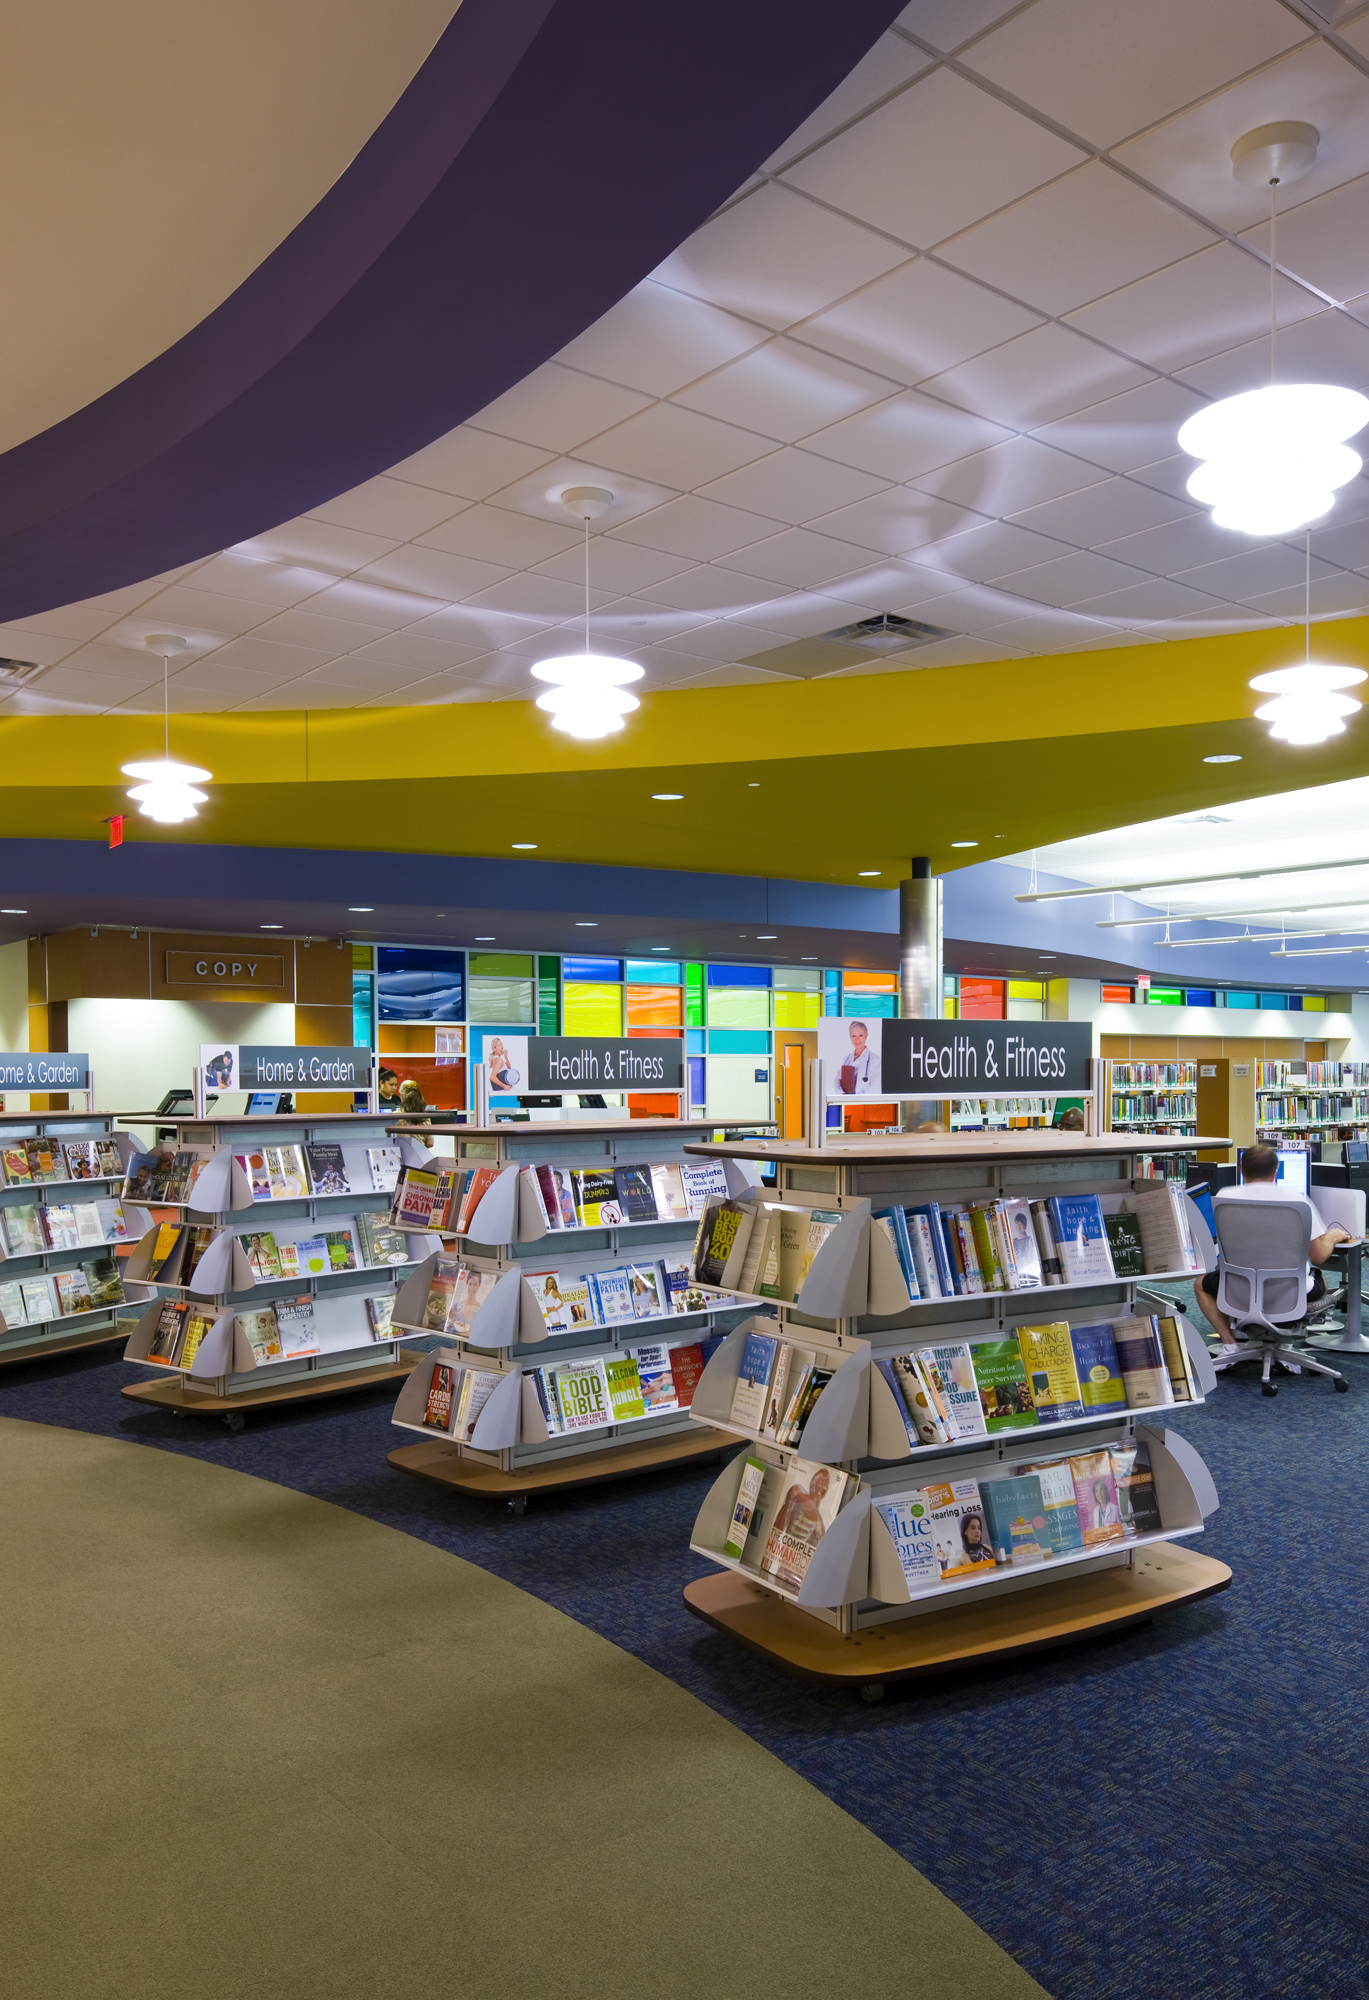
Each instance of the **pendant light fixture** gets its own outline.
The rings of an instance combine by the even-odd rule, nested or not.
[[[1310,654],[1310,529],[1305,536],[1305,662],[1255,676],[1249,683],[1251,689],[1277,697],[1256,710],[1257,718],[1269,724],[1271,738],[1296,745],[1319,744],[1344,731],[1346,718],[1362,708],[1362,703],[1343,691],[1367,679],[1364,669],[1313,662]]]
[[[553,728],[582,740],[599,739],[623,729],[625,715],[640,706],[637,696],[625,692],[625,684],[641,678],[644,670],[634,663],[590,651],[590,570],[589,543],[590,523],[601,516],[612,503],[614,496],[607,488],[579,487],[563,490],[560,502],[584,522],[585,600],[585,642],[583,654],[553,657],[533,665],[532,676],[553,684],[546,693],[537,698],[537,706],[551,715]]]
[[[1188,420],[1177,434],[1181,449],[1204,461],[1187,482],[1190,495],[1212,508],[1216,525],[1263,538],[1280,537],[1321,518],[1333,507],[1335,491],[1359,473],[1362,459],[1345,443],[1369,422],[1369,398],[1335,384],[1277,384],[1276,224],[1278,187],[1295,182],[1315,164],[1320,136],[1314,126],[1296,121],[1262,126],[1244,135],[1230,150],[1235,179],[1247,186],[1268,186],[1270,193],[1270,385],[1217,401]]]
[[[148,649],[162,658],[164,673],[164,756],[162,760],[145,760],[122,765],[123,774],[143,781],[129,788],[128,797],[138,802],[141,814],[163,823],[179,823],[195,817],[199,806],[207,801],[207,795],[194,787],[212,777],[210,771],[171,760],[169,750],[169,659],[185,649],[188,641],[175,634],[151,634],[143,641]]]

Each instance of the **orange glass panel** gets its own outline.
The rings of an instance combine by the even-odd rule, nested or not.
[[[651,986],[628,984],[625,990],[627,1028],[631,1031],[640,1028],[681,1028],[683,1024],[683,989],[677,986]]]
[[[1005,985],[1003,981],[966,978],[962,976],[959,983],[959,1017],[963,1019],[1005,1019]]]

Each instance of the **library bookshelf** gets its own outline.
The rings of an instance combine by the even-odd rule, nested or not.
[[[11,1365],[109,1344],[120,1337],[118,1314],[130,1305],[143,1305],[155,1295],[149,1287],[128,1282],[127,1270],[120,1272],[122,1296],[116,1301],[73,1312],[62,1312],[57,1275],[75,1271],[95,1254],[125,1249],[150,1225],[151,1217],[143,1207],[119,1200],[128,1160],[134,1148],[128,1136],[113,1132],[114,1115],[84,1110],[0,1113],[0,1150],[22,1149],[26,1140],[44,1141],[51,1149],[100,1139],[111,1143],[118,1153],[119,1171],[72,1178],[65,1154],[60,1154],[62,1178],[0,1184],[0,1210],[31,1208],[38,1212],[43,1248],[20,1249],[7,1220],[0,1232],[0,1283],[20,1286],[21,1310],[11,1315],[0,1310],[0,1365]],[[61,1248],[51,1248],[56,1208],[81,1209],[84,1240]]]
[[[1079,1325],[1148,1309],[1147,1286],[1192,1274],[1177,1268],[1099,1282],[910,1303],[894,1253],[872,1212],[887,1205],[1096,1193],[1105,1211],[1156,1182],[1135,1169],[1158,1148],[1189,1150],[1193,1139],[1023,1132],[913,1136],[850,1143],[750,1142],[690,1146],[704,1157],[769,1166],[776,1180],[739,1199],[839,1214],[793,1303],[756,1299],[778,1323],[773,1330],[817,1353],[832,1374],[795,1444],[783,1449],[727,1422],[747,1328],[739,1327],[712,1355],[694,1394],[693,1416],[746,1442],[751,1456],[773,1466],[800,1459],[848,1474],[843,1504],[818,1544],[796,1595],[723,1551],[746,1450],[722,1470],[699,1511],[690,1546],[718,1569],[685,1587],[685,1604],[698,1617],[783,1667],[878,1699],[885,1683],[1044,1648],[1144,1620],[1228,1586],[1230,1569],[1188,1546],[1219,1502],[1207,1467],[1174,1425],[1189,1403],[1142,1410],[1113,1406],[1071,1420],[912,1448],[892,1390],[876,1364],[916,1345],[1009,1338],[1020,1325],[1063,1320]],[[990,1566],[984,1575],[910,1592],[878,1503],[932,1483],[988,1479],[1024,1462],[1141,1442],[1148,1447],[1162,1530],[1123,1543],[1071,1551],[1034,1566]],[[1163,1305],[1179,1317],[1196,1403],[1210,1393],[1216,1378],[1204,1341],[1168,1298]],[[1182,1196],[1195,1251],[1205,1269],[1215,1265],[1215,1250],[1198,1209]],[[1198,1144],[1224,1148],[1225,1138],[1203,1138]]]
[[[697,1217],[551,1230],[518,1170],[529,1165],[561,1171],[680,1163],[687,1145],[716,1133],[718,1121],[612,1117],[568,1123],[499,1123],[486,1127],[432,1123],[424,1137],[452,1148],[456,1164],[497,1170],[463,1234],[447,1237],[465,1264],[496,1279],[462,1339],[440,1334],[441,1349],[416,1366],[395,1407],[394,1423],[422,1440],[395,1447],[387,1461],[400,1471],[472,1497],[505,1500],[521,1515],[529,1496],[695,1462],[729,1449],[727,1433],[693,1421],[687,1406],[566,1434],[551,1434],[531,1376],[534,1369],[585,1359],[611,1360],[628,1349],[659,1342],[676,1349],[713,1336],[722,1317],[736,1313],[731,1295],[689,1295],[689,1308],[561,1332],[549,1330],[528,1275],[554,1270],[562,1281],[635,1265],[689,1261],[697,1228]],[[467,1442],[434,1430],[422,1422],[432,1367],[443,1360],[501,1376]],[[417,1266],[396,1301],[395,1324],[401,1331],[433,1339],[435,1331],[422,1323],[436,1256]],[[754,1171],[734,1161],[724,1169],[729,1192],[751,1187]]]
[[[407,1232],[403,1262],[366,1265],[361,1216],[388,1221],[390,1192],[374,1184],[369,1152],[391,1145],[405,1151],[386,1131],[392,1112],[213,1117],[202,1119],[176,1119],[150,1113],[122,1114],[119,1123],[171,1133],[169,1149],[194,1156],[199,1170],[185,1202],[153,1198],[151,1205],[209,1239],[186,1282],[165,1282],[159,1273],[189,1269],[183,1254],[172,1263],[157,1263],[159,1226],[149,1226],[129,1259],[129,1276],[147,1277],[149,1302],[126,1343],[124,1359],[151,1371],[151,1377],[125,1386],[124,1397],[180,1414],[223,1419],[231,1430],[242,1430],[248,1411],[310,1401],[403,1379],[417,1356],[404,1349],[398,1329],[376,1333],[374,1316],[390,1311],[404,1275],[439,1245],[428,1232]],[[254,1199],[253,1182],[243,1164],[271,1148],[336,1148],[348,1189],[322,1192],[296,1180],[283,1195]],[[307,1300],[309,1309],[302,1339],[277,1358],[262,1359],[243,1327],[244,1315]],[[187,1366],[157,1360],[154,1351],[166,1301],[182,1301],[212,1321]],[[258,1241],[264,1232],[295,1249],[298,1270],[289,1276],[264,1276]],[[341,1246],[338,1265],[309,1252],[331,1235]]]
[[[1297,1138],[1341,1140],[1365,1138],[1369,1133],[1369,1064],[1344,1062],[1298,1062],[1259,1060],[1255,1069],[1255,1130],[1257,1138],[1270,1142]]]

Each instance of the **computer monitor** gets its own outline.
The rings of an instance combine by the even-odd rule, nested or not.
[[[1277,1184],[1292,1194],[1306,1195],[1308,1190],[1308,1155],[1305,1149],[1279,1146],[1277,1150],[1278,1162]]]
[[[1349,1140],[1344,1143],[1344,1158],[1347,1164],[1362,1164],[1369,1163],[1369,1141],[1363,1140]]]

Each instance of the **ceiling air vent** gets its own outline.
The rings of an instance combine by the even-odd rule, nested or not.
[[[806,640],[795,641],[751,656],[739,663],[795,677],[816,678],[869,661],[871,657],[893,658],[956,635],[946,629],[896,614],[878,614]]]
[[[33,679],[44,671],[43,664],[0,657],[0,688],[12,688],[21,686]]]

